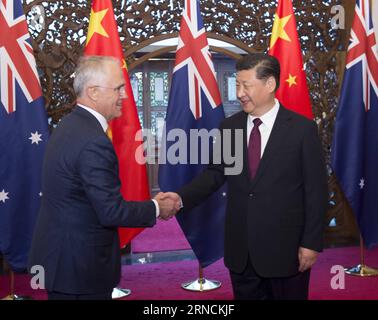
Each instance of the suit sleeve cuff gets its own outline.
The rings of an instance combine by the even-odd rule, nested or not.
[[[156,211],[156,217],[159,217],[160,213],[159,205],[158,204],[157,200],[153,199],[152,200],[155,205]]]

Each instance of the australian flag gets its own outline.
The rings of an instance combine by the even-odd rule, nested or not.
[[[175,129],[182,129],[186,134],[187,140],[186,153],[189,159],[190,153],[190,129],[203,129],[210,130],[219,127],[220,123],[224,117],[224,112],[218,86],[200,11],[199,1],[193,0],[186,0],[180,29],[179,42],[176,53],[176,59],[168,105],[165,129],[163,136],[163,152],[168,151],[167,164],[159,165],[159,184],[162,191],[175,191],[193,179],[205,168],[206,164],[195,164],[183,161],[177,164],[169,163],[169,149],[174,142],[164,141],[168,133]],[[210,197],[206,202],[189,212],[185,211],[177,215],[177,219],[201,266],[205,267],[223,257],[225,202],[225,191],[222,189]],[[201,162],[202,155],[199,151],[197,159]]]
[[[369,4],[369,0],[358,0],[355,7],[355,14],[351,32],[351,40],[348,50],[346,61],[346,67],[336,121],[332,150],[332,163],[335,174],[347,199],[355,214],[365,245],[369,248],[378,244],[378,103],[378,52]]]
[[[33,229],[39,207],[41,196],[41,170],[44,150],[48,137],[48,130],[47,119],[34,57],[25,17],[20,0],[1,0],[0,5],[0,103],[0,222],[0,253],[10,265],[13,271],[23,271],[26,267]]]

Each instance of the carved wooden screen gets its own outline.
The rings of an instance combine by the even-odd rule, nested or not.
[[[299,35],[306,65],[307,78],[310,89],[314,115],[319,127],[330,176],[330,203],[327,219],[327,224],[335,217],[338,225],[334,228],[327,228],[327,236],[337,235],[337,239],[346,240],[355,239],[356,233],[355,225],[348,208],[334,180],[330,166],[330,149],[340,84],[344,66],[345,53],[348,40],[350,22],[353,10],[353,0],[293,0]],[[27,14],[33,47],[37,61],[47,110],[53,127],[63,115],[69,112],[71,107],[75,104],[75,96],[72,87],[72,75],[77,61],[82,52],[88,25],[91,2],[82,0],[62,1],[24,0],[24,9]],[[207,31],[214,36],[245,48],[249,51],[266,51],[269,43],[273,20],[277,2],[264,0],[201,0],[201,11]],[[113,2],[123,48],[128,64],[133,66],[138,58],[136,51],[143,42],[177,33],[179,29],[184,0],[121,0]],[[333,30],[330,22],[334,16],[333,7],[341,3],[346,11],[347,25],[345,29]]]

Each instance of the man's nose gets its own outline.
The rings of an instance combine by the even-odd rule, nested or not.
[[[236,94],[238,99],[239,99],[244,96],[244,91],[242,87],[243,86],[240,86],[236,88]]]

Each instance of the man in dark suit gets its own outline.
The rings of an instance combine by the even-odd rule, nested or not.
[[[226,182],[228,183],[228,199],[225,224],[225,248],[224,257],[225,265],[229,268],[235,299],[308,299],[310,269],[322,249],[324,221],[327,205],[327,186],[326,171],[316,123],[284,108],[275,98],[275,92],[279,86],[280,68],[278,60],[268,55],[256,53],[244,57],[237,62],[237,95],[244,110],[226,119],[221,123],[222,140],[226,140],[223,134],[226,129],[233,131],[243,130],[243,171],[236,175],[226,175],[225,170],[227,166],[223,160],[220,164],[212,164],[202,173],[190,183],[175,193],[166,193],[165,196],[183,204],[185,210],[189,210],[200,203]],[[235,141],[228,146],[235,152]]]
[[[120,251],[117,227],[152,227],[156,222],[156,216],[163,218],[174,212],[173,200],[163,201],[158,197],[152,200],[139,202],[125,201],[120,194],[120,181],[118,177],[118,161],[111,142],[106,133],[108,121],[121,115],[122,101],[125,97],[124,80],[120,63],[115,58],[91,56],[82,59],[75,73],[74,88],[77,95],[77,107],[60,122],[50,138],[45,155],[43,170],[42,201],[34,233],[29,260],[29,269],[38,264],[44,268],[45,283],[49,299],[110,299],[113,288],[120,282]]]

